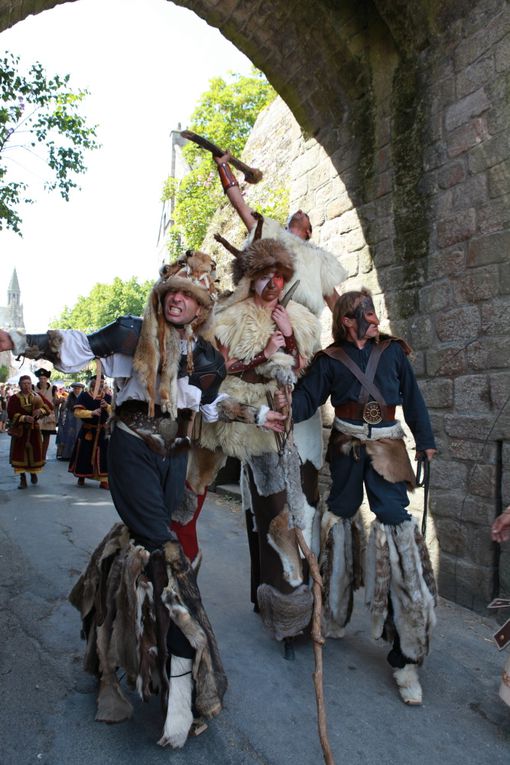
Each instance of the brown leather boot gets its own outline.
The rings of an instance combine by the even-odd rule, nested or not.
[[[30,474],[32,484],[37,484],[38,482],[38,478],[37,474],[33,473]]]
[[[27,483],[26,474],[24,473],[20,473],[20,482],[18,488],[19,489],[26,489],[27,487]]]

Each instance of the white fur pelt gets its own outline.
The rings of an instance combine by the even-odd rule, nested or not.
[[[301,461],[303,464],[307,461],[311,462],[317,470],[321,469],[324,464],[321,409],[320,408],[308,419],[298,423],[294,423],[293,432],[294,442],[298,450]]]
[[[157,743],[163,747],[169,745],[173,748],[183,748],[193,721],[192,704],[192,690],[193,686],[192,671],[192,660],[186,658],[170,655],[170,682],[167,712],[162,736]]]
[[[219,342],[228,348],[230,357],[248,362],[264,349],[270,336],[277,329],[269,312],[265,309],[255,305],[252,299],[248,299],[221,312],[218,316],[215,331]],[[276,451],[276,442],[272,433],[241,422],[225,422],[207,423],[203,422],[200,440],[201,445],[213,451],[218,447],[227,455],[243,460],[252,456]],[[256,367],[257,373],[268,378],[268,382],[248,383],[233,375],[228,375],[221,387],[222,392],[243,403],[255,406],[268,405],[266,392],[275,393],[278,380],[292,372],[293,358],[288,354],[278,351],[267,362]],[[317,319],[304,307],[291,301],[287,307],[300,353],[308,360],[314,354]]]
[[[311,243],[304,241],[287,231],[277,222],[269,218],[264,218],[262,229],[262,238],[271,238],[280,241],[292,254],[294,261],[294,275],[290,283],[299,280],[300,284],[294,295],[294,300],[305,306],[319,318],[324,308],[324,296],[332,294],[335,288],[348,278],[348,273],[333,254]],[[246,245],[251,243],[257,227],[253,228],[246,241]]]
[[[353,605],[353,592],[363,584],[361,566],[362,552],[364,548],[364,539],[363,528],[358,514],[353,518],[343,519],[326,509],[322,515],[320,569],[323,580],[323,599],[324,603],[323,628],[326,637],[343,637],[345,625],[350,621]]]
[[[382,637],[388,615],[388,598],[391,598],[393,613],[391,618],[398,633],[403,654],[414,661],[421,662],[428,652],[432,628],[436,621],[435,610],[436,592],[427,548],[414,520],[406,521],[395,526],[385,525],[376,520],[372,524],[366,558],[366,601],[372,615],[372,633],[375,638]]]

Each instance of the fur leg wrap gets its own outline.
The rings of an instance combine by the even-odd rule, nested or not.
[[[285,594],[268,584],[261,584],[257,590],[257,599],[263,624],[268,628],[275,639],[280,641],[287,637],[292,637],[301,633],[308,625],[312,616],[313,598],[312,593],[304,583],[291,593]]]
[[[418,669],[416,665],[412,664],[406,664],[403,668],[395,670],[393,674],[398,687],[401,698],[407,705],[420,705],[422,702],[422,691],[418,676]]]
[[[344,519],[326,510],[322,516],[320,569],[324,584],[323,595],[324,602],[323,627],[325,637],[343,637],[345,627],[350,620],[353,606],[353,592],[363,584],[362,559],[362,551],[364,547],[363,529],[357,513],[353,519]]]
[[[284,510],[273,518],[269,526],[269,532],[267,536],[267,540],[270,546],[276,551],[280,558],[282,565],[284,579],[293,587],[297,587],[302,584],[303,580],[301,560],[297,543],[295,529],[289,527],[289,514],[288,510]]]
[[[167,713],[162,736],[158,742],[162,747],[169,745],[173,748],[182,748],[186,741],[193,721],[192,706],[192,690],[193,686],[192,673],[192,660],[171,655],[170,674],[170,686]]]
[[[401,650],[406,657],[420,663],[428,652],[431,632],[435,622],[436,589],[427,549],[422,536],[413,520],[394,526],[384,525],[375,520],[371,528],[366,559],[366,602],[372,615],[372,633],[374,638],[387,637],[391,634],[391,620],[400,638]],[[389,614],[390,597],[393,614]]]

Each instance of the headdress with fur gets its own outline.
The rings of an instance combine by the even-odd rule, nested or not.
[[[207,254],[197,251],[189,251],[173,264],[163,265],[160,270],[160,278],[155,284],[149,296],[144,313],[142,328],[134,357],[134,369],[146,387],[149,398],[149,416],[153,417],[156,395],[156,383],[158,372],[160,376],[159,394],[162,411],[170,413],[174,419],[177,415],[177,377],[181,353],[180,338],[177,328],[166,321],[164,315],[164,298],[167,293],[181,291],[191,295],[199,305],[200,309],[194,320],[185,327],[188,341],[188,373],[191,374],[193,361],[191,344],[194,334],[207,335],[210,329],[210,316],[217,294],[215,283],[216,278],[215,263]]]

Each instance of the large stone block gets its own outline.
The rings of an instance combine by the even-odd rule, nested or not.
[[[468,267],[480,266],[492,263],[507,262],[510,249],[510,231],[503,231],[471,239],[468,245],[467,262]]]
[[[438,338],[443,342],[453,342],[459,340],[474,340],[479,336],[481,327],[481,320],[479,308],[475,306],[464,306],[445,311],[436,316],[436,330]]]
[[[421,288],[419,295],[419,303],[421,312],[428,314],[443,310],[449,306],[451,301],[451,293],[449,281],[444,280],[440,282],[436,280],[428,286]]]
[[[458,101],[445,110],[445,125],[447,130],[451,131],[475,117],[479,116],[489,108],[490,104],[485,89],[481,87]]]
[[[476,211],[473,209],[467,209],[452,216],[439,221],[437,225],[437,238],[438,246],[442,248],[450,247],[458,242],[468,239],[474,235],[476,231]]]
[[[493,265],[482,268],[475,268],[467,272],[466,275],[452,283],[453,294],[455,303],[459,304],[470,303],[475,303],[482,300],[489,300],[500,291],[501,286],[500,281],[500,273],[497,265]]]
[[[507,334],[510,326],[510,299],[506,296],[494,298],[490,303],[484,303],[480,305],[480,310],[482,322],[482,328],[485,333],[493,335],[501,335],[503,336]]]
[[[488,181],[488,191],[490,197],[497,197],[510,193],[510,159],[509,159],[489,169],[487,173]]]
[[[434,380],[427,380],[421,387],[422,393],[426,403],[429,408],[450,408],[453,404],[453,385],[452,381],[446,378]]]
[[[447,189],[460,183],[466,178],[466,168],[464,160],[457,160],[447,164],[447,165],[439,170],[437,180],[439,187],[443,189]]]
[[[451,457],[458,460],[466,460],[477,463],[495,464],[496,460],[496,446],[491,442],[486,443],[478,441],[474,441],[466,439],[449,439],[448,450]]]
[[[487,337],[469,344],[466,348],[466,356],[469,367],[475,370],[485,370],[493,368],[499,369],[508,367],[508,359],[510,356],[510,338],[506,337],[497,338],[493,337]]]
[[[458,72],[456,79],[456,92],[458,97],[463,97],[472,93],[487,83],[493,78],[495,69],[494,58],[491,54],[479,58],[472,64]]]
[[[489,414],[483,415],[462,415],[446,414],[444,417],[444,426],[446,434],[453,438],[478,439],[483,442],[493,433],[494,420],[493,416]]]
[[[485,173],[481,173],[476,176],[469,177],[463,184],[452,189],[452,206],[455,211],[470,208],[476,209],[479,206],[485,204],[488,200],[488,190],[487,177]]]
[[[492,200],[489,203],[479,208],[477,212],[478,220],[478,229],[481,234],[488,234],[500,231],[510,226],[510,193]]]
[[[468,164],[470,173],[474,175],[502,162],[507,159],[510,153],[510,137],[507,132],[503,132],[485,140],[480,144],[472,148],[468,158]]]
[[[447,135],[447,141],[448,157],[453,158],[458,157],[468,152],[471,148],[480,144],[489,136],[486,116],[473,119],[457,128]]]
[[[465,250],[467,247],[467,243],[459,243],[448,249],[431,252],[428,259],[428,269],[430,278],[435,279],[445,276],[451,277],[464,273],[466,258]]]
[[[465,373],[467,369],[465,350],[464,346],[456,344],[449,347],[433,349],[435,348],[426,349],[426,368],[428,376],[435,376],[448,375],[453,376]]]
[[[486,613],[486,608],[493,596],[496,571],[495,565],[476,565],[442,552],[440,558],[438,578],[438,586],[440,594],[446,598],[452,600],[460,605],[473,610]]]
[[[492,406],[498,411],[509,406],[510,378],[510,372],[506,372],[489,374],[490,398]]]
[[[463,492],[466,482],[468,474],[468,466],[464,463],[441,458],[434,461],[433,468],[431,471],[431,490],[442,489],[447,490],[455,486],[459,492]]]
[[[454,384],[454,393],[455,411],[459,413],[465,412],[470,413],[474,412],[478,413],[490,411],[491,407],[489,384],[489,379],[485,374],[456,377]]]
[[[471,563],[489,567],[495,564],[495,557],[494,544],[490,537],[490,526],[480,526],[464,522],[460,523],[453,519],[438,518],[435,521],[436,534],[441,552],[461,559]]]
[[[470,471],[468,481],[468,489],[469,493],[478,497],[493,498],[496,496],[496,467],[492,465],[474,464]]]

